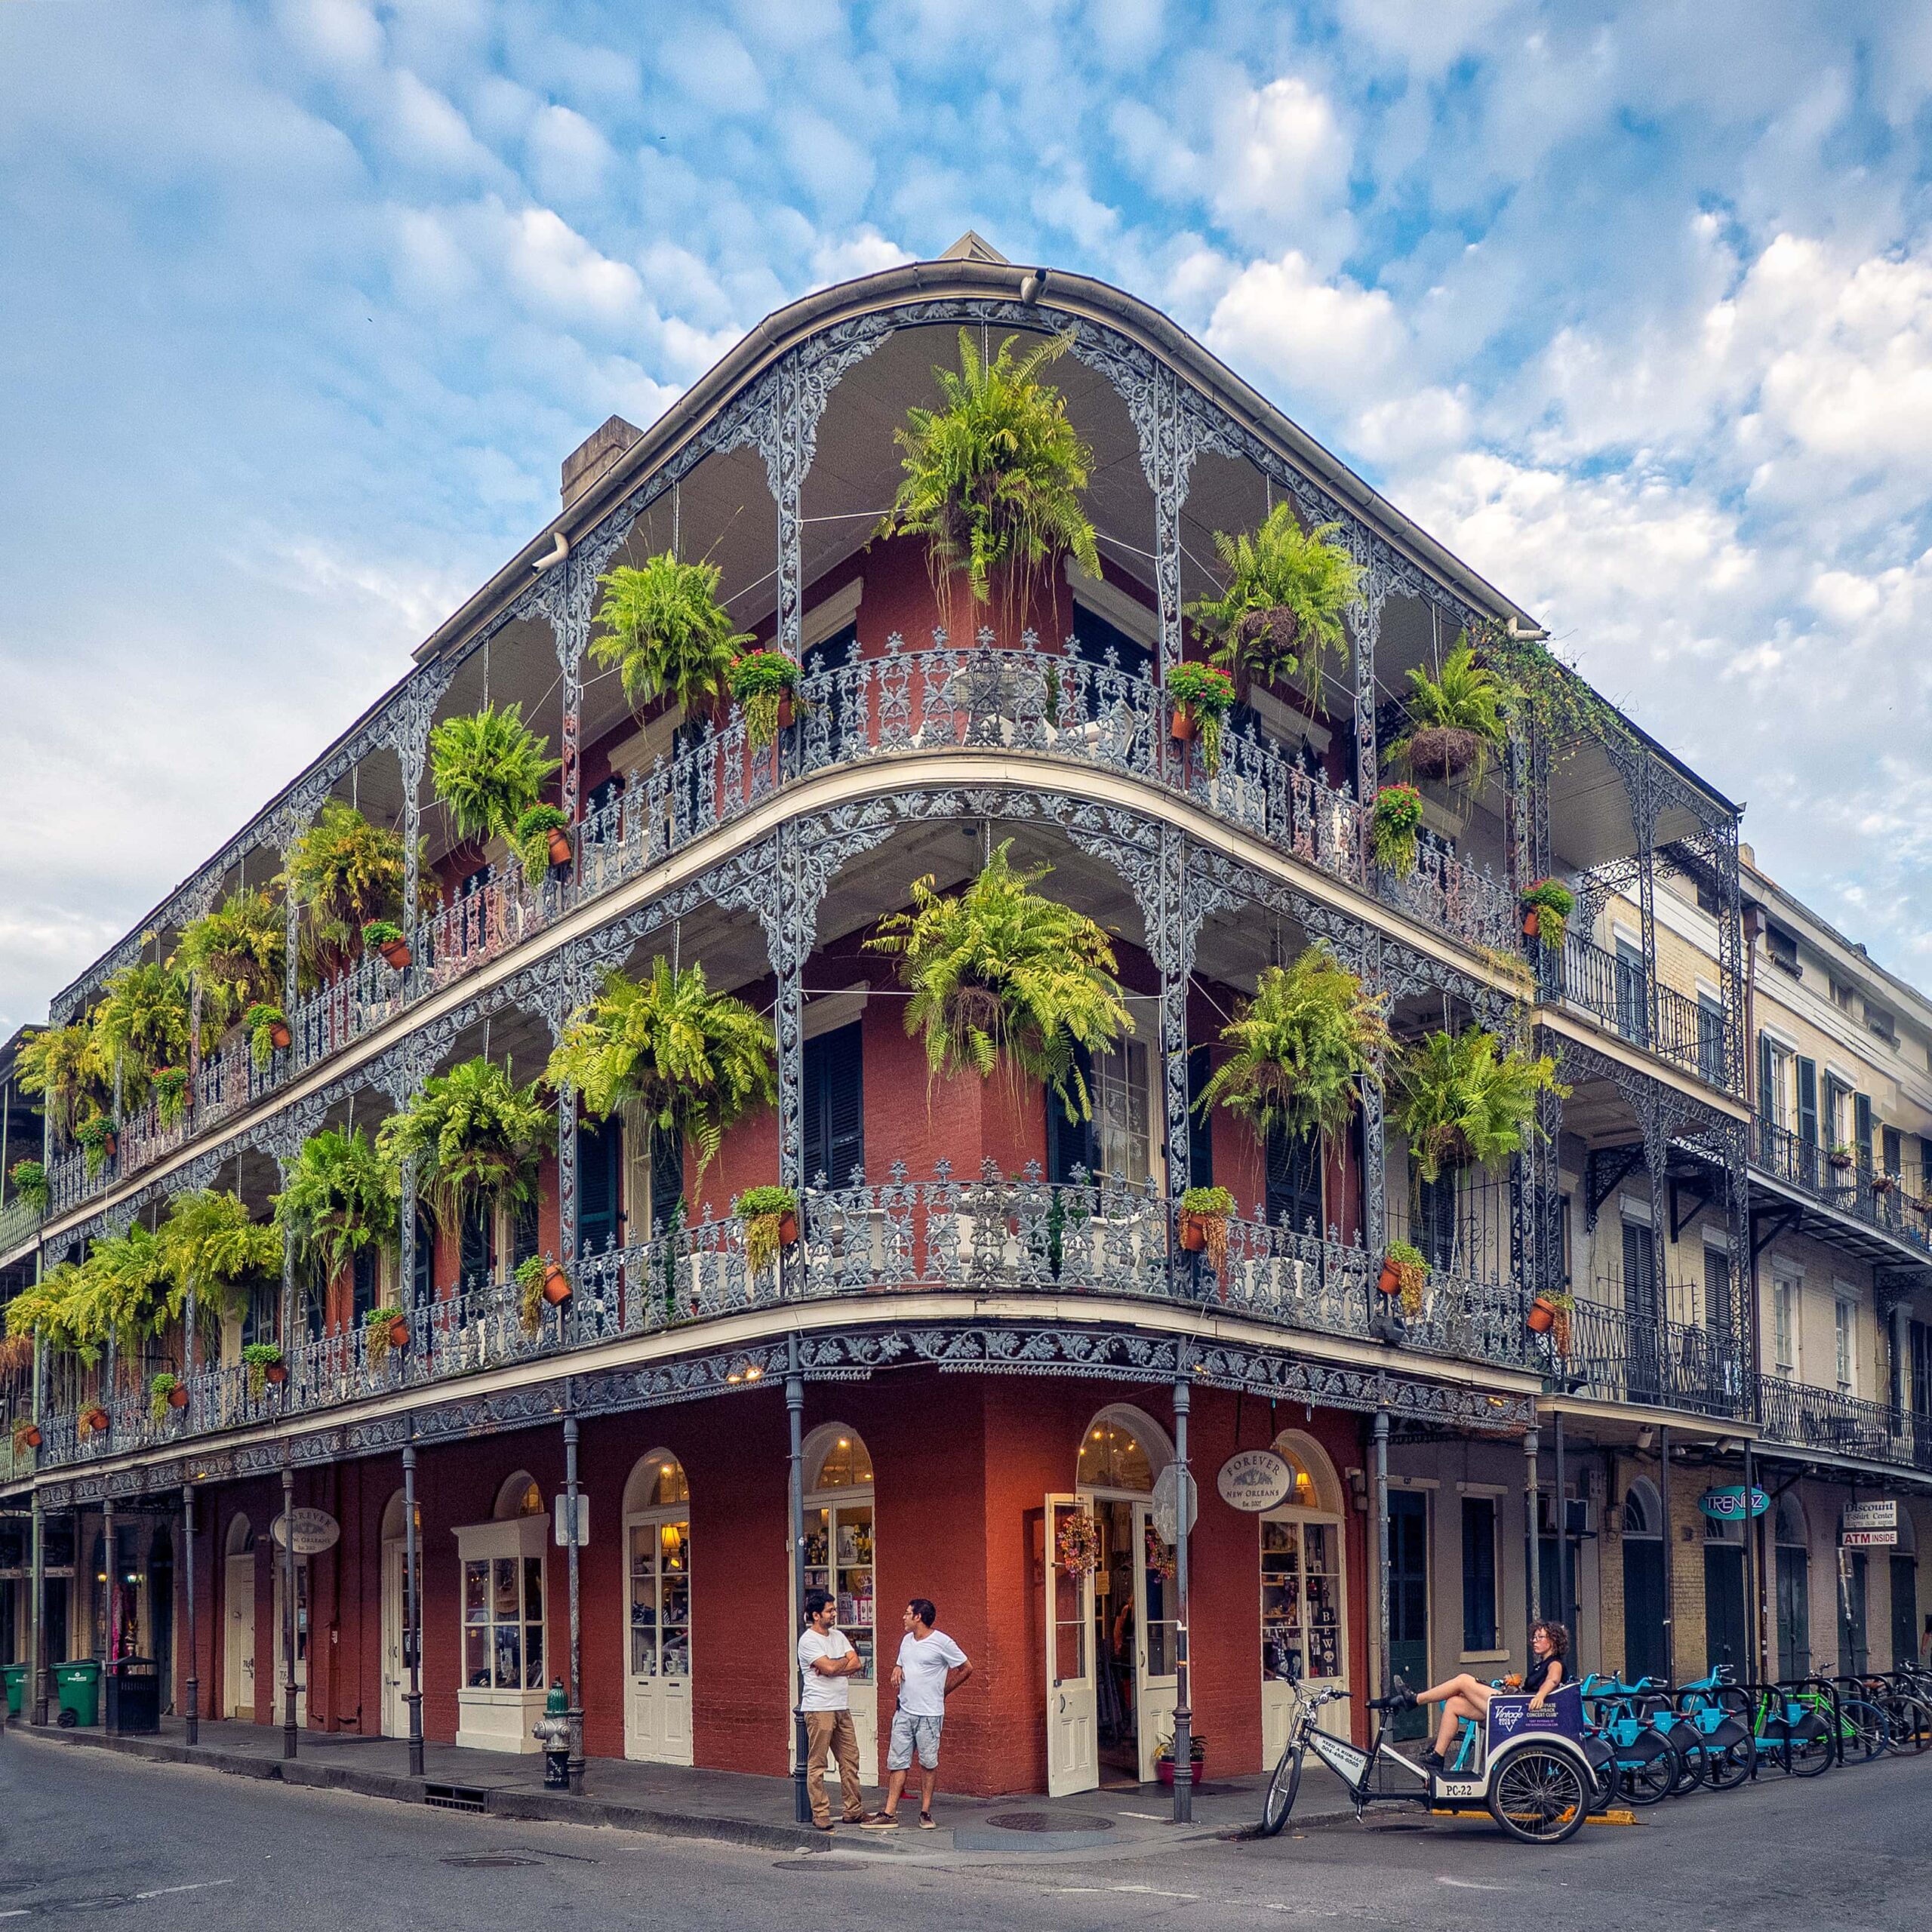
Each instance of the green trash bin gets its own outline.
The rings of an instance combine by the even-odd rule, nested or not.
[[[102,1665],[95,1659],[71,1660],[57,1666],[54,1672],[57,1692],[57,1724],[64,1727],[95,1725],[98,1721]]]
[[[23,1663],[5,1666],[3,1673],[5,1687],[7,1709],[10,1717],[18,1718],[23,1715],[27,1681],[31,1670],[30,1664]]]

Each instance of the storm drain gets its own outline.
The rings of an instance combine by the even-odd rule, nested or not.
[[[424,1788],[424,1803],[432,1807],[480,1814],[486,1810],[486,1793],[484,1789],[426,1783]]]
[[[958,1850],[1058,1851],[1092,1848],[1113,1826],[1113,1820],[1089,1814],[1046,1811],[1014,1811],[1001,1813],[953,1828],[954,1847]]]
[[[1089,1833],[1112,1830],[1112,1820],[1085,1815],[1037,1811],[998,1814],[985,1822],[989,1826],[1003,1830],[1027,1833],[1072,1832]]]

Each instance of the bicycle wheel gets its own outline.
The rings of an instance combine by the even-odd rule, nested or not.
[[[1656,1749],[1641,1756],[1620,1753],[1618,1762],[1620,1788],[1629,1804],[1646,1806],[1660,1802],[1675,1789],[1681,1775],[1681,1755],[1667,1739],[1656,1739]]]
[[[1887,1703],[1887,1711],[1892,1731],[1894,1748],[1900,1752],[1923,1752],[1932,1742],[1932,1704],[1913,1693],[1896,1694]]]
[[[1850,1698],[1841,1700],[1840,1740],[1842,1754],[1847,1762],[1867,1763],[1886,1754],[1890,1748],[1890,1730],[1883,1711],[1875,1704],[1863,1698]]]
[[[1832,1767],[1838,1755],[1833,1738],[1822,1730],[1816,1736],[1793,1735],[1780,1747],[1786,1752],[1785,1767],[1791,1776],[1804,1777],[1817,1777]]]
[[[1681,1737],[1672,1736],[1669,1740],[1678,1756],[1680,1771],[1669,1795],[1678,1798],[1689,1795],[1706,1782],[1706,1754],[1703,1737],[1692,1731]]]
[[[1297,1793],[1303,1753],[1291,1746],[1281,1755],[1266,1792],[1260,1829],[1260,1836],[1273,1837],[1283,1829],[1293,1807]]]
[[[1489,1808],[1494,1820],[1505,1833],[1523,1842],[1549,1845],[1564,1842],[1583,1826],[1589,1801],[1583,1771],[1570,1753],[1531,1744],[1511,1752],[1496,1776],[1489,1798]]]
[[[1702,1752],[1705,1780],[1713,1790],[1730,1790],[1749,1781],[1755,1768],[1757,1754],[1753,1740],[1748,1735],[1727,1743],[1707,1740]]]

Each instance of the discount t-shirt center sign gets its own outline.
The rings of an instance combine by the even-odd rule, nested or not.
[[[1849,1504],[1844,1508],[1841,1520],[1841,1547],[1847,1549],[1896,1547],[1898,1543],[1897,1506],[1895,1499]]]

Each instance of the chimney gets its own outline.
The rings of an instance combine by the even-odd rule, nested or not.
[[[641,430],[614,414],[565,460],[561,467],[561,500],[566,510],[589,492],[643,437]]]

